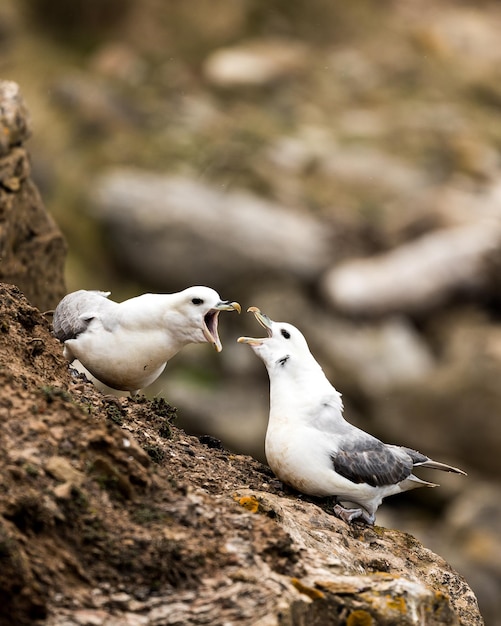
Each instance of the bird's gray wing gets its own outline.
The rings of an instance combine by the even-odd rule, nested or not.
[[[359,430],[360,435],[340,443],[338,450],[330,455],[336,472],[354,483],[366,483],[374,487],[395,484],[407,478],[412,473],[413,460],[404,448],[386,445],[377,439]]]
[[[53,320],[53,327],[54,335],[62,342],[75,338],[86,330],[92,320],[97,316],[103,308],[104,303],[113,304],[107,299],[111,292],[93,291],[79,290],[64,297],[55,309]]]

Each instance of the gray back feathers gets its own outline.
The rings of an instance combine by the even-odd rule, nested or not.
[[[107,299],[111,292],[80,290],[69,294],[63,298],[56,308],[53,319],[53,327],[54,335],[62,342],[75,338],[86,330],[93,318],[99,314],[106,304],[112,305],[113,303]]]

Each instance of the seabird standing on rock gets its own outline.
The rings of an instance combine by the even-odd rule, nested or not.
[[[55,310],[53,320],[54,335],[64,344],[64,356],[71,362],[77,359],[92,376],[105,385],[117,390],[128,391],[133,395],[156,380],[163,371],[168,361],[188,343],[212,343],[219,353],[223,348],[218,334],[218,316],[220,311],[241,311],[240,304],[222,299],[215,290],[202,286],[195,286],[173,294],[144,294],[119,303],[108,299],[110,292],[79,290],[64,297]]]
[[[322,369],[311,353],[304,337],[298,329],[290,324],[273,321],[256,307],[250,307],[248,311],[253,312],[257,320],[267,330],[268,338],[239,337],[238,342],[249,344],[258,357],[262,359],[268,371],[270,382],[270,412],[265,444],[266,457],[270,467],[281,481],[308,495],[338,497],[334,512],[347,523],[359,518],[369,524],[374,524],[376,511],[385,497],[422,486],[438,486],[422,480],[412,474],[414,467],[424,467],[465,474],[462,470],[434,461],[422,454],[409,448],[385,444],[373,436],[350,424],[344,419],[341,395],[328,381]]]

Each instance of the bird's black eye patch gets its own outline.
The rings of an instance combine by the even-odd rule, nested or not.
[[[285,329],[281,329],[281,333],[284,338],[289,339],[291,337],[290,333],[286,330]]]
[[[192,303],[196,305],[200,305],[203,304],[204,300],[200,298],[196,297],[195,296],[192,300]]]

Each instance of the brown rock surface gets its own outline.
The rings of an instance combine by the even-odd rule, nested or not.
[[[56,340],[51,336],[47,322],[14,286],[0,285],[0,551],[0,624],[66,624],[239,624],[281,625],[324,624],[482,624],[476,600],[466,582],[444,561],[407,534],[379,527],[349,526],[330,515],[328,505],[284,493],[265,466],[247,457],[230,454],[213,437],[192,438],[170,424],[175,411],[164,400],[122,399],[101,395],[90,384],[71,376]]]
[[[44,310],[53,308],[65,293],[64,266],[66,247],[62,234],[44,207],[38,191],[30,176],[30,167],[28,154],[23,144],[30,134],[29,116],[17,84],[10,81],[0,81],[0,280],[19,286],[32,303]]]

